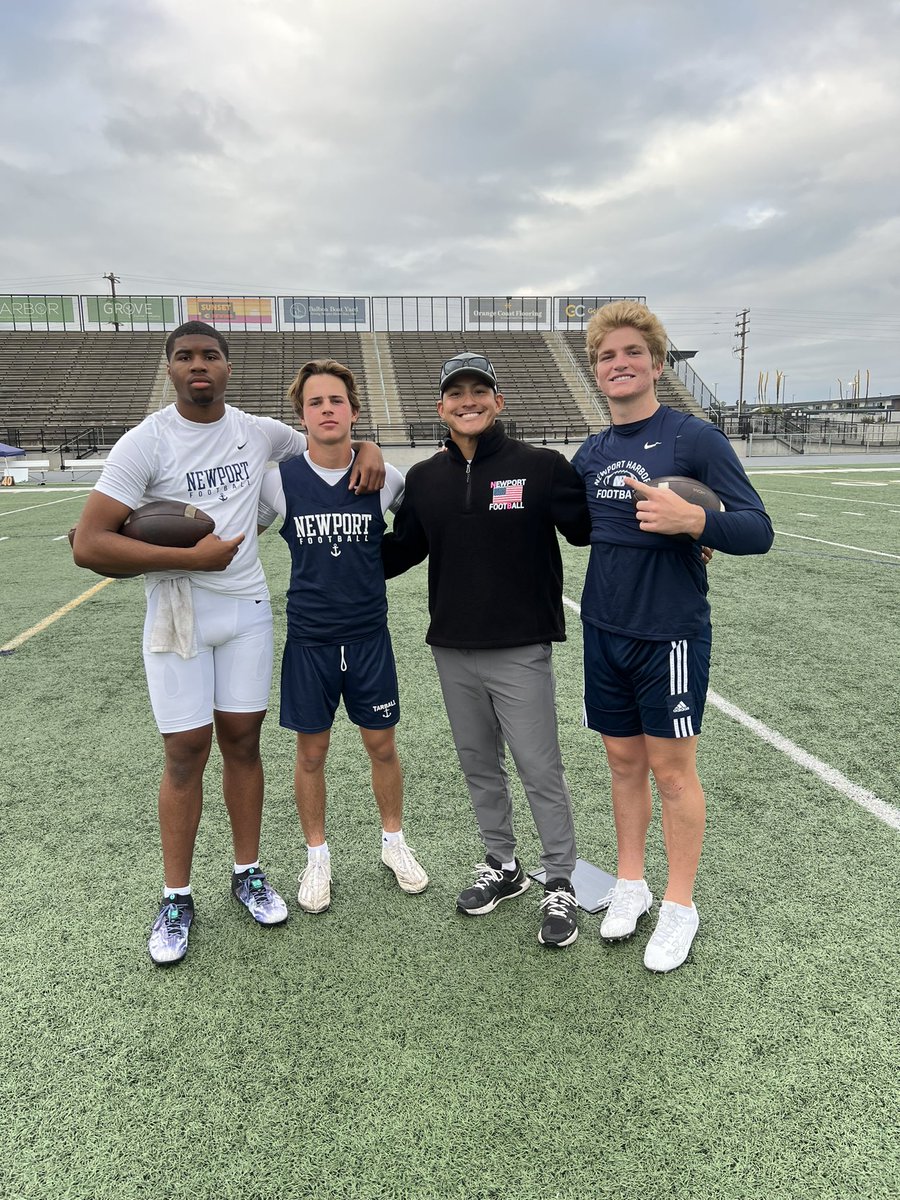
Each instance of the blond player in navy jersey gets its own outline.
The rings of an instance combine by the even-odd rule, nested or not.
[[[296,456],[306,449],[306,437],[281,422],[250,415],[224,403],[231,368],[226,338],[205,322],[187,322],[168,335],[165,355],[177,400],[125,434],[114,447],[79,522],[73,546],[77,563],[103,573],[145,576],[147,607],[143,648],[151,705],[164,742],[165,764],[159,792],[159,814],[164,870],[163,899],[147,945],[153,962],[164,967],[185,958],[194,910],[190,876],[194,845],[201,813],[203,776],[215,733],[223,761],[223,792],[232,827],[235,863],[231,881],[232,893],[260,925],[271,926],[286,920],[286,905],[269,884],[258,860],[264,783],[258,743],[272,679],[272,614],[257,547],[257,514],[260,490],[267,463]],[[129,513],[146,502],[163,499],[197,504],[214,518],[217,530],[191,548],[158,547],[127,539],[118,532]],[[385,478],[379,448],[369,445],[362,449],[344,486],[379,491]]]
[[[765,554],[774,540],[770,520],[723,433],[707,422],[659,404],[654,386],[662,373],[669,340],[659,320],[644,305],[622,300],[602,307],[587,326],[587,348],[597,383],[608,399],[613,424],[585,441],[572,462],[584,481],[592,525],[590,558],[582,600],[584,631],[585,723],[602,735],[612,777],[612,797],[618,847],[618,879],[600,933],[609,941],[629,938],[654,901],[644,877],[645,843],[651,815],[651,773],[660,796],[669,875],[657,925],[643,957],[648,969],[667,973],[686,959],[699,923],[693,892],[705,826],[705,799],[695,760],[708,681],[711,635],[703,545],[732,554]],[[709,486],[724,503],[725,512],[708,512],[671,491],[647,486],[650,480],[665,476],[690,476]]]
[[[389,464],[381,494],[357,495],[346,487],[355,460],[350,435],[361,409],[354,374],[344,365],[328,358],[305,363],[287,393],[307,435],[307,451],[269,472],[262,488],[261,505],[285,519],[280,531],[290,551],[292,566],[287,598],[287,635],[281,673],[281,725],[296,732],[295,799],[307,846],[307,862],[299,877],[298,903],[307,913],[322,913],[331,903],[331,855],[325,832],[326,789],[325,766],[335,714],[342,698],[350,720],[357,725],[371,765],[372,787],[381,818],[381,858],[406,893],[420,893],[429,880],[403,836],[403,777],[395,742],[395,729],[400,713],[396,670],[387,623],[387,599],[381,549],[387,508],[398,506],[403,494],[403,477]]]

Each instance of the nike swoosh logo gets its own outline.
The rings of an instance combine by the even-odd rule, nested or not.
[[[244,448],[247,444],[246,440],[245,443],[237,445],[237,449],[240,450]]]
[[[654,448],[662,444],[658,441],[653,443],[644,443],[644,449],[647,450]]]

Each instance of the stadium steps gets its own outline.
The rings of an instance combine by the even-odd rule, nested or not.
[[[396,377],[391,356],[387,334],[375,332],[359,334],[366,387],[368,393],[371,418],[378,425],[398,426],[404,423]]]
[[[608,406],[605,396],[598,389],[589,371],[585,371],[573,353],[562,331],[546,331],[543,335],[545,341],[556,362],[561,374],[568,384],[575,401],[587,422],[592,425],[599,420],[605,425],[610,424],[611,420]]]
[[[175,398],[167,370],[168,364],[164,350],[159,362],[157,373],[152,388],[148,410],[148,415],[164,407]]]

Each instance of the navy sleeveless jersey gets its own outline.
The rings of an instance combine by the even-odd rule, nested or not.
[[[387,620],[387,600],[380,545],[386,526],[381,509],[381,493],[358,496],[347,487],[349,473],[334,486],[327,484],[300,455],[279,465],[286,506],[285,521],[280,533],[287,543],[292,557],[291,579],[287,595],[287,637],[303,645],[325,645],[363,640],[382,630]]]

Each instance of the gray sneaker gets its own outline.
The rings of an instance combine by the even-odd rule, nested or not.
[[[148,948],[151,959],[157,966],[170,966],[179,962],[185,957],[188,946],[188,933],[194,917],[194,908],[192,895],[183,896],[171,894],[164,897],[157,916],[153,924],[148,944]]]
[[[265,926],[274,926],[286,921],[288,914],[287,905],[268,883],[264,872],[259,868],[251,868],[239,874],[232,873],[231,889],[232,893],[258,923]]]

